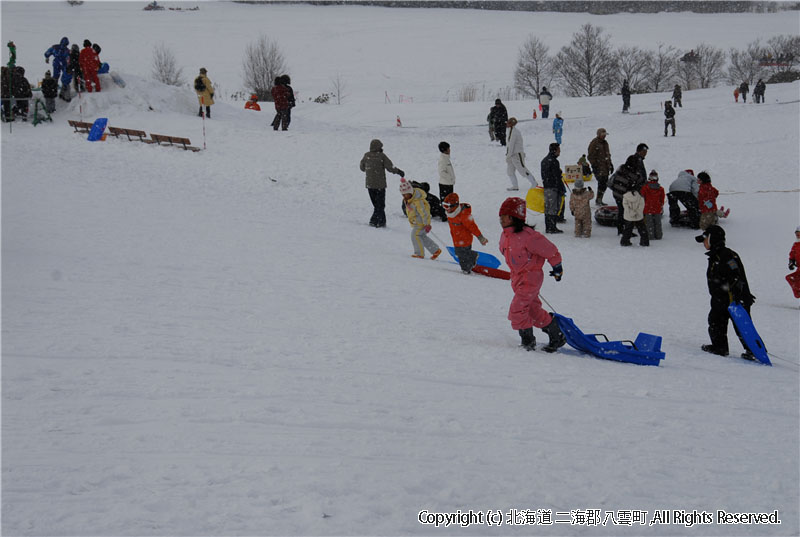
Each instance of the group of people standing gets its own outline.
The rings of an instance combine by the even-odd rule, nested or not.
[[[766,84],[763,79],[759,79],[756,84],[753,90],[752,95],[755,103],[759,104],[764,102],[764,97],[766,88]],[[745,79],[739,86],[734,89],[734,94],[735,102],[738,102],[739,97],[741,96],[745,104],[747,101],[747,96],[750,91],[749,83]]]
[[[53,45],[44,52],[45,63],[50,63],[50,58],[53,57],[53,68],[52,77],[56,80],[61,79],[61,90],[59,96],[67,102],[71,100],[70,82],[72,83],[76,92],[85,91],[90,92],[94,91],[101,92],[101,87],[98,75],[103,64],[100,60],[101,47],[87,39],[84,40],[82,49],[76,44],[70,45],[68,37],[63,37],[59,43]]]

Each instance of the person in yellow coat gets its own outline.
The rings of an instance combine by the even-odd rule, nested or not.
[[[210,108],[214,103],[214,88],[212,83],[208,77],[206,68],[200,68],[199,73],[194,82],[194,88],[197,94],[200,106],[198,115],[203,118],[203,106],[206,109],[205,116],[210,118]]]
[[[411,257],[424,259],[424,249],[426,249],[432,254],[430,258],[435,260],[441,253],[441,249],[427,235],[431,230],[431,221],[430,206],[426,198],[426,193],[421,189],[413,187],[405,178],[401,178],[400,185],[400,192],[403,196],[406,207],[407,218],[412,228],[411,235],[411,240],[414,247],[414,253]]]

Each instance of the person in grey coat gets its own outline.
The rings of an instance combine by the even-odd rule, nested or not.
[[[670,225],[674,227],[681,225],[680,219],[681,213],[679,202],[685,206],[689,217],[689,226],[694,229],[699,229],[699,224],[700,216],[698,198],[699,188],[699,184],[691,169],[687,169],[678,173],[677,178],[670,184],[667,196],[669,211],[669,215]]]
[[[370,151],[364,154],[360,162],[360,170],[366,173],[366,186],[374,209],[368,225],[378,228],[386,227],[385,205],[386,170],[401,177],[405,175],[404,171],[394,166],[392,162],[383,151],[383,143],[378,139],[373,139],[370,143]]]

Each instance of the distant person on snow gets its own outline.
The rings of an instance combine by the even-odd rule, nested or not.
[[[512,186],[506,189],[510,191],[515,191],[519,190],[516,174],[518,172],[524,177],[528,179],[532,189],[536,187],[537,183],[533,175],[525,166],[525,155],[522,135],[516,127],[517,123],[517,119],[513,117],[508,119],[507,123],[508,129],[508,142],[506,155],[507,169],[507,173]]]
[[[194,86],[198,99],[199,105],[199,110],[198,117],[204,117],[203,108],[205,106],[205,117],[210,118],[211,107],[214,103],[214,93],[215,91],[212,83],[207,76],[207,68],[201,67],[199,71],[199,75],[195,78]]]
[[[444,200],[448,195],[454,191],[455,175],[453,167],[450,158],[451,147],[448,142],[443,141],[438,144],[438,148],[440,152],[438,163],[439,187],[439,199]],[[444,223],[448,220],[446,215],[441,218]]]
[[[45,108],[49,114],[56,111],[56,98],[58,94],[58,81],[51,76],[51,72],[47,70],[41,84],[42,93],[45,100]]]
[[[739,93],[743,100],[743,103],[746,103],[747,99],[747,95],[749,92],[749,85],[747,81],[744,81],[740,84],[739,89]]]
[[[673,106],[682,108],[682,89],[679,84],[675,84],[672,95],[673,102]]]
[[[74,89],[78,93],[86,90],[83,79],[83,76],[80,65],[80,47],[76,44],[72,44],[70,51],[69,62],[67,72],[72,76]]]
[[[679,202],[686,208],[689,219],[689,227],[695,229],[699,229],[699,221],[700,217],[698,201],[699,185],[698,181],[694,174],[693,170],[688,169],[678,173],[677,177],[669,186],[667,197],[669,208],[669,221],[671,226],[681,226],[681,211]]]
[[[587,152],[588,159],[592,167],[592,170],[598,182],[598,191],[595,206],[604,206],[603,196],[607,188],[609,175],[615,170],[611,158],[609,145],[606,140],[607,132],[606,128],[599,128],[596,132],[597,136],[590,142]]]
[[[631,91],[628,84],[628,80],[625,80],[622,87],[620,91],[622,96],[623,102],[623,106],[622,113],[629,113],[630,101],[631,95]]]
[[[508,119],[508,113],[506,108],[499,98],[495,100],[495,106],[491,109],[490,114],[491,122],[494,126],[495,130],[495,138],[499,141],[502,146],[506,146],[506,130]]]
[[[736,103],[738,103],[740,92],[739,88],[738,86],[734,88],[733,92],[734,98]]]
[[[549,111],[550,103],[552,99],[552,94],[548,91],[546,87],[542,86],[542,89],[539,95],[539,102],[541,106],[542,116],[540,116],[544,119],[549,118]]]
[[[797,267],[800,265],[800,225],[795,230],[795,241],[789,253],[789,261],[788,266],[789,270],[794,270],[796,271],[786,276],[786,279],[792,290],[795,298],[800,298],[800,268]]]
[[[711,183],[710,175],[704,171],[698,174],[697,178],[699,182],[698,195],[698,203],[700,214],[699,225],[700,229],[705,230],[710,226],[719,223],[718,210],[716,202],[719,192]]]
[[[258,103],[258,97],[255,93],[250,96],[250,99],[245,102],[244,108],[250,110],[260,111],[261,109]]]
[[[287,81],[287,75],[283,75],[275,78],[273,87],[271,90],[276,114],[271,125],[276,132],[279,127],[284,131],[288,130],[288,127],[291,120],[291,107],[294,106],[294,98],[293,91]]]
[[[466,203],[460,203],[458,194],[450,192],[444,200],[443,206],[447,214],[447,218],[454,247],[454,252],[459,261],[463,274],[469,274],[477,263],[478,254],[472,250],[472,244],[473,236],[477,238],[482,245],[486,245],[488,241],[482,234],[473,218],[470,205]]]
[[[92,47],[92,44],[87,38],[83,43],[84,48],[81,50],[79,58],[80,66],[84,79],[86,87],[86,91],[92,93],[92,85],[93,83],[97,92],[101,91],[98,75],[98,70],[100,66],[99,58],[96,52]]]
[[[556,144],[557,142],[560,146],[562,142],[563,126],[564,121],[561,115],[561,111],[558,111],[553,121],[552,128],[555,138]]]
[[[369,222],[370,226],[378,228],[386,227],[385,205],[386,171],[399,175],[402,179],[405,175],[404,171],[394,166],[391,160],[383,151],[383,143],[378,139],[372,139],[369,152],[365,153],[360,162],[360,170],[366,173],[366,185],[373,208],[373,213]]]
[[[546,259],[553,269],[549,274],[559,282],[563,276],[562,259],[557,247],[543,235],[525,223],[526,215],[526,203],[524,199],[517,197],[506,198],[499,210],[500,223],[503,229],[498,248],[503,255],[511,273],[511,284],[514,294],[507,317],[511,322],[512,329],[517,330],[521,338],[521,346],[528,351],[535,350],[536,342],[532,327],[541,328],[549,337],[549,342],[542,350],[553,353],[567,342],[552,314],[543,309],[539,296],[544,277],[542,268]]]
[[[765,93],[766,85],[763,79],[759,79],[754,89],[753,94],[756,104],[765,103]]]
[[[59,44],[55,44],[48,49],[44,54],[46,63],[49,63],[51,55],[53,58],[53,76],[57,81],[61,75],[62,89],[63,93],[66,87],[66,99],[69,95],[69,86],[70,78],[67,72],[67,68],[70,55],[69,48],[69,38],[63,37]]]
[[[25,76],[25,69],[21,66],[15,66],[12,84],[12,91],[15,101],[13,110],[14,114],[20,116],[23,121],[27,121],[27,117],[29,109],[29,100],[32,96],[32,90],[29,82]]]
[[[672,126],[671,127],[672,131],[672,136],[675,136],[676,127],[675,118],[676,113],[672,105],[671,101],[667,100],[664,104],[664,114],[665,118],[664,127],[664,136],[667,136],[668,127]]]
[[[728,307],[732,302],[739,302],[749,314],[756,297],[751,294],[744,267],[738,254],[725,246],[725,231],[720,226],[712,225],[701,235],[694,237],[696,241],[704,244],[708,258],[707,283],[710,296],[710,311],[708,315],[708,333],[712,343],[700,346],[703,351],[727,357],[729,351],[727,332],[729,316]],[[756,359],[740,335],[740,340],[745,351],[740,357],[751,360]],[[735,332],[739,335],[738,330],[734,324]]]
[[[405,178],[401,178],[399,189],[404,199],[408,221],[411,226],[411,241],[414,248],[413,258],[424,259],[424,250],[427,249],[431,254],[431,259],[435,261],[441,253],[441,249],[426,235],[432,230],[430,206],[427,200],[427,195],[422,189],[413,187]]]
[[[641,189],[641,193],[645,201],[645,204],[643,212],[649,238],[656,240],[661,240],[663,236],[662,224],[663,208],[665,201],[665,190],[659,183],[659,177],[656,170],[651,170],[647,182]]]

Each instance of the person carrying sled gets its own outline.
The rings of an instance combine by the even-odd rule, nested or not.
[[[250,96],[250,99],[245,102],[244,108],[248,110],[260,111],[261,109],[258,103],[258,97],[255,93]]]
[[[546,260],[553,267],[549,274],[558,282],[563,277],[562,258],[556,246],[534,228],[526,224],[526,203],[524,199],[517,197],[506,198],[499,210],[500,223],[503,229],[500,240],[499,247],[510,270],[512,287],[514,294],[507,317],[513,329],[519,332],[522,347],[529,351],[535,350],[536,339],[533,333],[533,326],[542,329],[549,337],[549,341],[543,350],[547,352],[554,352],[566,343],[566,339],[552,314],[543,309],[539,294],[544,278],[542,268]]]
[[[591,187],[585,186],[583,178],[578,178],[574,183],[574,187],[570,196],[569,206],[571,213],[575,218],[574,236],[590,238],[592,229],[592,217],[590,205],[590,200],[594,198],[594,193]]]
[[[92,43],[86,38],[83,43],[84,48],[80,52],[79,61],[81,70],[83,75],[87,93],[92,93],[92,83],[98,93],[101,91],[98,75],[98,71],[100,67],[99,57],[96,51],[92,48]]]
[[[675,136],[676,128],[675,115],[676,113],[672,105],[671,101],[667,100],[664,104],[664,114],[665,118],[664,125],[664,136],[667,136],[668,127],[672,126],[671,127],[672,131],[672,136]]]
[[[495,105],[491,108],[490,115],[490,123],[494,125],[495,131],[495,138],[500,141],[501,146],[506,146],[506,128],[508,120],[508,113],[506,108],[499,98],[495,100]]]
[[[644,209],[643,209],[645,224],[650,239],[661,240],[663,236],[662,225],[663,208],[665,200],[665,193],[664,189],[659,183],[659,177],[656,170],[651,170],[646,184],[642,187],[640,192],[645,201]]]
[[[424,259],[424,250],[427,249],[431,254],[431,259],[436,260],[442,251],[427,234],[432,230],[430,208],[426,194],[422,189],[413,187],[411,183],[404,178],[401,178],[399,188],[405,202],[407,218],[411,226],[411,241],[414,248],[413,258]]]
[[[718,224],[718,210],[716,202],[719,192],[711,183],[710,175],[704,171],[698,174],[697,178],[699,182],[698,195],[698,204],[700,212],[699,227],[703,230],[714,224]]]
[[[788,266],[789,270],[794,270],[796,271],[786,276],[786,279],[792,290],[795,298],[800,298],[800,268],[797,267],[800,265],[800,225],[795,230],[795,241],[789,253],[789,261]]]
[[[205,107],[205,117],[210,118],[211,107],[214,103],[214,88],[212,83],[207,76],[207,69],[203,67],[200,67],[198,76],[194,79],[194,88],[196,92],[199,104],[199,117],[204,117],[203,107]]]
[[[378,139],[373,139],[370,143],[369,150],[362,158],[360,162],[360,170],[366,174],[366,185],[373,208],[373,213],[369,222],[370,226],[378,228],[386,227],[385,205],[386,171],[399,175],[402,179],[405,175],[404,171],[394,166],[391,160],[383,151],[383,143]]]
[[[588,159],[591,165],[593,172],[598,182],[598,190],[595,205],[600,206],[605,205],[603,198],[607,188],[609,175],[615,170],[611,159],[609,143],[606,141],[607,131],[604,127],[596,130],[596,137],[590,143],[587,151]]]
[[[727,332],[729,317],[728,306],[733,302],[739,302],[749,314],[756,297],[751,294],[742,261],[736,252],[726,247],[725,240],[725,231],[720,226],[711,225],[701,235],[694,237],[696,241],[704,244],[708,258],[707,283],[710,296],[710,310],[708,316],[708,333],[712,343],[702,345],[701,349],[706,352],[726,357],[729,353]],[[746,359],[755,360],[754,356],[734,324],[734,328],[745,350],[741,357]]]
[[[472,250],[472,244],[473,236],[477,238],[482,245],[486,245],[488,241],[482,234],[473,218],[470,205],[466,203],[460,203],[458,194],[453,192],[444,197],[443,206],[446,213],[454,248],[454,252],[459,261],[463,274],[470,274],[471,270],[476,266],[478,254]]]
[[[451,149],[449,143],[443,141],[438,144],[438,148],[440,153],[438,163],[439,187],[439,199],[443,201],[448,195],[454,191],[455,175],[453,167],[450,158]],[[447,222],[447,216],[443,216],[442,221]]]
[[[561,115],[561,111],[558,111],[553,121],[552,128],[555,138],[556,144],[557,142],[560,146],[562,142],[563,126],[564,121]]]
[[[48,113],[53,113],[56,109],[56,98],[58,94],[58,81],[51,76],[51,72],[47,70],[41,84],[42,95],[43,95],[45,102],[45,108]]]
[[[508,119],[507,123],[508,129],[508,142],[506,154],[507,173],[512,186],[506,189],[510,191],[515,191],[519,190],[516,174],[517,172],[522,176],[528,179],[532,189],[536,187],[537,183],[533,175],[526,167],[524,161],[525,160],[524,143],[521,132],[516,128],[517,122],[517,118],[513,117]]]
[[[680,107],[682,108],[682,89],[679,84],[675,84],[672,95],[673,102],[673,106]]]

